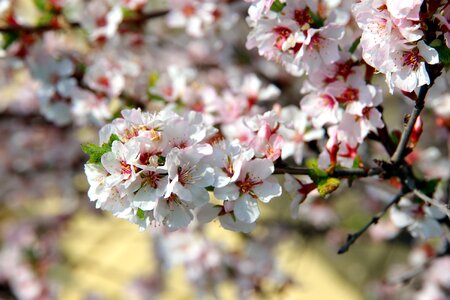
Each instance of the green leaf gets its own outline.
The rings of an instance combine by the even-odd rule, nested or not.
[[[158,72],[154,71],[155,72],[150,73],[148,80],[148,87],[151,88],[155,87],[159,79],[159,75]]]
[[[324,19],[323,19],[317,14],[316,14],[311,10],[309,10],[309,12],[310,16],[313,21],[314,26],[312,27],[317,28],[319,28],[324,26]]]
[[[330,177],[329,178],[323,179],[318,182],[318,186],[317,188],[319,193],[321,197],[324,197],[333,192],[340,186],[340,181],[338,178],[334,178]]]
[[[350,48],[349,47],[349,51],[352,55],[355,52],[360,43],[361,37],[358,37],[352,44]]]
[[[33,1],[35,5],[39,10],[43,12],[47,11],[48,5],[48,1],[46,0],[35,0]]]
[[[424,185],[420,187],[420,189],[423,193],[429,197],[433,197],[434,194],[439,183],[440,183],[441,179],[437,178],[426,181],[422,184]]]
[[[145,218],[145,214],[143,210],[142,209],[138,208],[136,212],[136,216],[141,220],[144,220]]]
[[[51,22],[54,17],[54,15],[50,13],[47,12],[45,13],[39,17],[38,22],[37,20],[37,25],[40,26],[47,25]]]
[[[318,165],[317,160],[308,160],[306,164],[309,169],[310,169],[309,174],[309,175],[313,181],[317,184],[318,184],[320,180],[328,178],[329,176],[327,172],[319,168]]]
[[[282,11],[286,4],[285,3],[281,3],[280,0],[275,0],[272,5],[270,9],[272,9],[270,10],[278,13]]]
[[[213,186],[209,186],[205,188],[206,190],[210,192],[214,191],[214,187]]]
[[[3,33],[2,38],[3,36],[3,41],[2,48],[6,50],[7,49],[17,40],[20,36],[18,32],[5,32],[7,33]]]
[[[158,165],[160,166],[164,166],[165,164],[165,160],[166,160],[164,156],[159,156],[158,159]]]
[[[101,157],[106,153],[110,152],[111,150],[112,143],[115,141],[119,141],[120,140],[118,136],[115,134],[111,134],[110,138],[108,143],[104,143],[101,147],[95,144],[90,143],[82,145],[81,146],[81,147],[83,151],[84,152],[90,156],[88,163],[96,164],[100,164],[101,162]]]
[[[450,67],[450,50],[445,44],[441,44],[440,46],[435,47],[439,55],[439,59],[442,64],[446,67]]]

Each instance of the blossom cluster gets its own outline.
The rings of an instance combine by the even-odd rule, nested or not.
[[[207,222],[217,216],[224,227],[236,230],[247,231],[251,230],[260,213],[258,202],[268,203],[274,197],[281,195],[281,187],[272,176],[274,165],[270,159],[255,157],[254,150],[222,139],[215,128],[204,124],[200,113],[190,112],[183,117],[168,110],[153,114],[134,109],[122,111],[123,118],[116,119],[110,124],[105,125],[100,131],[100,142],[104,146],[86,145],[84,150],[91,155],[91,162],[84,166],[90,184],[89,197],[100,208],[110,211],[116,216],[138,223],[144,228],[155,222],[173,230],[185,227],[193,220],[194,211],[198,209],[204,211],[199,218]],[[216,198],[223,201],[222,205],[209,204],[210,196],[207,190],[213,190]]]
[[[430,80],[425,64],[439,64],[439,57],[438,52],[424,41],[424,16],[420,13],[422,5],[428,6],[423,0],[402,2],[394,1],[362,1],[352,6],[355,19],[362,31],[361,39],[362,55],[365,61],[386,76],[386,80],[391,91],[396,87],[402,91],[411,92],[418,87],[429,84]],[[441,18],[443,16],[436,14]]]

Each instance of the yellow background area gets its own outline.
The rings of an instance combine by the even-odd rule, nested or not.
[[[132,299],[125,287],[133,277],[152,273],[156,265],[152,253],[152,246],[148,233],[139,231],[137,226],[122,220],[111,217],[98,217],[94,215],[80,212],[69,224],[62,241],[63,250],[67,256],[69,274],[59,299],[71,300],[82,299],[87,292],[93,292],[108,299]],[[277,246],[275,253],[280,269],[292,276],[296,283],[277,296],[270,296],[271,299],[325,299],[342,300],[362,299],[362,295],[336,273],[326,261],[315,251],[294,238]],[[167,288],[156,299],[195,299],[195,293],[185,277],[182,266],[171,269],[168,273]],[[206,230],[211,239],[219,239],[229,245],[239,247],[240,240],[236,234],[220,228],[216,223],[211,223]],[[224,282],[219,289],[220,299],[237,299],[232,282]]]

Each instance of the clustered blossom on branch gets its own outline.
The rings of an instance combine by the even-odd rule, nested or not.
[[[213,190],[217,199],[224,201],[223,206],[215,205],[202,214],[202,219],[218,216],[224,226],[239,231],[249,231],[259,216],[258,202],[268,203],[272,198],[281,195],[281,187],[271,175],[274,170],[273,162],[265,155],[255,157],[255,150],[224,140],[215,128],[204,123],[201,114],[192,112],[182,116],[167,110],[152,114],[134,110],[123,110],[123,118],[116,119],[110,124],[105,125],[100,132],[100,141],[104,146],[87,145],[87,151],[94,155],[99,155],[94,163],[87,164],[85,168],[90,184],[89,196],[98,208],[111,211],[114,215],[138,223],[144,228],[155,222],[162,224],[173,230],[184,228],[192,221],[195,209],[207,207],[210,197],[208,190]],[[102,150],[106,146],[106,153],[96,152]]]
[[[240,77],[243,82],[220,79],[216,81],[192,68],[170,66],[167,71],[150,75],[147,96],[161,102],[163,110],[154,114],[131,110],[122,111],[123,117],[115,120],[100,131],[100,148],[105,147],[98,163],[85,165],[91,185],[90,197],[100,208],[112,211],[115,215],[139,223],[145,228],[154,221],[173,229],[185,228],[197,213],[199,222],[207,222],[218,218],[224,228],[248,232],[253,229],[260,212],[257,200],[267,202],[281,194],[281,188],[272,175],[275,163],[288,162],[291,157],[298,164],[303,163],[305,144],[328,137],[327,143],[319,143],[318,168],[328,171],[312,175],[312,180],[300,180],[286,174],[286,189],[292,196],[291,212],[294,217],[298,215],[299,205],[313,192],[317,191],[324,196],[339,187],[339,181],[329,178],[335,168],[351,168],[364,166],[358,150],[370,133],[378,135],[385,126],[380,108],[383,101],[381,87],[370,84],[375,70],[385,74],[391,90],[395,86],[411,97],[415,88],[431,83],[425,66],[439,64],[438,51],[426,44],[423,28],[433,22],[441,23],[446,11],[419,1],[402,6],[392,1],[361,1],[351,6],[340,3],[305,1],[253,1],[249,9],[248,23],[252,29],[247,40],[247,49],[257,48],[260,55],[280,63],[293,75],[307,75],[300,92],[305,95],[298,106],[276,106],[264,113],[259,101],[276,98],[281,91],[271,85],[264,87],[256,75],[250,74]],[[206,24],[222,19],[221,4],[214,2],[177,1],[168,16],[169,26],[186,27],[189,34],[199,37],[204,35]],[[90,68],[84,78],[85,84],[109,97],[119,96],[124,81],[114,77],[114,66],[97,70]],[[405,79],[404,72],[411,75],[410,66],[426,81],[419,81],[410,88],[397,83],[398,78],[411,82],[411,76]],[[409,145],[412,149],[419,139],[423,125],[420,116],[414,126]],[[422,4],[435,9],[427,15],[419,12]],[[210,203],[208,190],[212,192],[219,203]],[[445,35],[445,26],[440,26],[441,33]],[[380,50],[387,55],[381,57]]]

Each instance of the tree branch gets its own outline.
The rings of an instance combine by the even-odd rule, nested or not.
[[[57,25],[53,24],[48,24],[44,25],[33,26],[23,25],[13,25],[2,27],[0,27],[0,33],[41,33],[51,31],[63,30],[67,28],[66,26]],[[123,20],[121,24],[125,24],[129,25],[142,23],[151,19],[157,18],[165,15],[169,13],[169,10],[160,10],[151,12],[139,14],[136,16],[127,18]],[[81,28],[81,23],[77,22],[67,22],[66,25],[71,28]],[[57,17],[57,15],[54,16]]]
[[[373,225],[378,223],[378,222],[387,212],[394,204],[398,203],[403,196],[407,193],[406,191],[402,191],[393,198],[389,204],[385,206],[383,210],[378,213],[377,215],[373,216],[371,220],[362,228],[358,231],[352,234],[349,234],[346,243],[339,248],[338,253],[338,254],[342,254],[348,251],[351,245],[362,235]]]
[[[403,133],[396,149],[394,153],[391,158],[392,164],[397,165],[403,160],[407,146],[414,128],[414,126],[424,107],[424,100],[430,86],[429,85],[425,85],[420,88],[419,95],[412,113],[409,119],[406,127]]]
[[[360,177],[367,177],[381,174],[384,170],[381,168],[371,168],[369,169],[336,169],[329,175],[335,177],[349,177],[353,176]],[[276,167],[274,173],[275,174],[282,174],[286,173],[294,175],[309,175],[313,169],[305,167]]]

